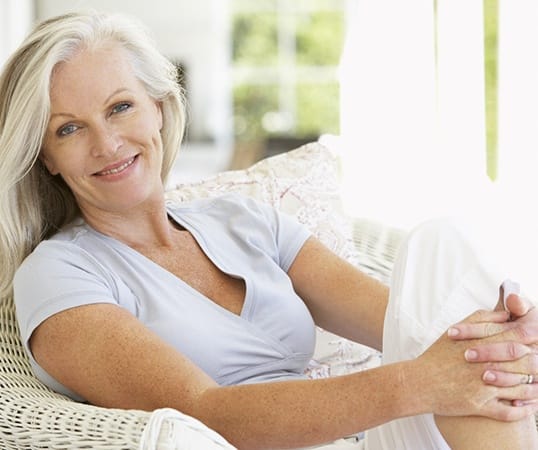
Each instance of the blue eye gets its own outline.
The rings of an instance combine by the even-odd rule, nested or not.
[[[119,113],[124,111],[130,108],[131,106],[131,104],[127,102],[123,102],[116,105],[112,108],[112,113]]]
[[[63,136],[67,136],[71,134],[77,130],[78,128],[76,125],[72,124],[67,124],[67,125],[60,127],[58,131],[57,132],[58,136],[62,137]]]

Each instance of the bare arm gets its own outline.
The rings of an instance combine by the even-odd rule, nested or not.
[[[377,349],[381,351],[384,317],[388,299],[388,287],[371,277],[365,274],[352,265],[340,258],[314,238],[310,238],[305,244],[297,256],[288,273],[296,291],[303,299],[307,305],[316,323],[321,327],[334,333]]]
[[[31,346],[36,359],[52,376],[93,404],[108,407],[151,410],[161,407],[171,407],[198,418],[221,434],[237,447],[251,449],[297,447],[322,443],[387,421],[400,416],[421,412],[419,402],[404,382],[406,364],[393,365],[356,375],[323,380],[302,380],[227,387],[220,387],[194,364],[150,331],[128,312],[116,306],[107,304],[96,304],[70,309],[52,316],[39,326],[32,337]],[[379,389],[388,385],[392,389]]]

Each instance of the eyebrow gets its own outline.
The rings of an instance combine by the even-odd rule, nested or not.
[[[130,89],[121,87],[123,88],[119,88],[113,92],[107,97],[103,103],[105,105],[116,95],[123,92],[130,92]],[[50,119],[54,118],[58,116],[62,116],[66,117],[75,118],[75,115],[71,113],[63,112],[59,112],[57,113],[51,114]]]

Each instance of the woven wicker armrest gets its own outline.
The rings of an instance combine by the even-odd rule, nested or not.
[[[197,449],[211,450],[234,449],[222,437],[194,418],[171,409],[159,409],[150,413],[145,411],[104,408],[76,402],[52,391],[39,381],[32,373],[28,359],[20,340],[12,299],[4,299],[0,304],[0,449],[5,450],[23,450],[52,448],[69,450],[82,449],[120,450]]]
[[[78,403],[51,391],[34,376],[19,338],[12,299],[4,299],[0,305],[0,440],[2,449],[41,449],[45,448],[66,449],[90,448],[95,449],[138,449],[142,433],[150,417],[150,413],[142,411],[109,409]]]

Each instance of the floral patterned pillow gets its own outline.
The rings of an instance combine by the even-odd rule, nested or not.
[[[309,228],[313,234],[338,255],[354,264],[359,265],[359,256],[353,242],[351,223],[343,212],[340,194],[339,165],[338,155],[319,143],[313,142],[286,153],[264,159],[246,169],[222,172],[200,181],[179,184],[167,193],[167,201],[175,203],[203,197],[214,197],[230,192],[242,194],[270,204],[276,208],[292,216]],[[342,374],[365,369],[379,364],[379,353],[367,347],[346,340],[324,330],[318,328],[315,354],[307,370],[308,377],[317,378]]]

